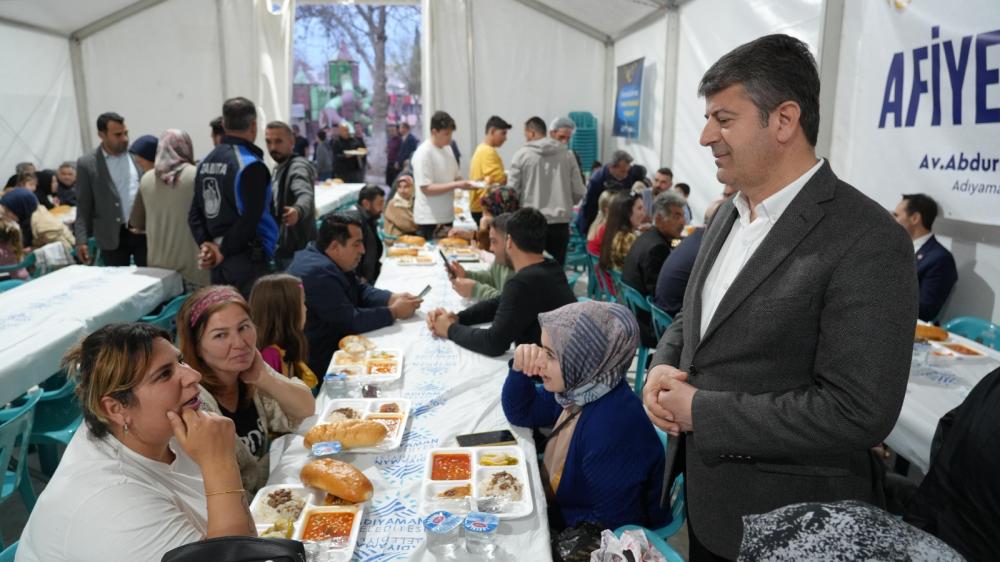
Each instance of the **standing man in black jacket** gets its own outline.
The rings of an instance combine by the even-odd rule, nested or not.
[[[330,142],[334,160],[333,168],[334,178],[340,179],[346,183],[364,183],[365,170],[362,165],[364,158],[358,154],[357,150],[366,148],[363,139],[352,135],[350,125],[345,121],[341,121],[337,130],[339,134]],[[344,154],[348,151],[353,154]]]
[[[515,270],[515,274],[507,281],[499,297],[482,301],[457,314],[450,313],[440,308],[428,313],[428,326],[436,336],[449,339],[467,349],[490,356],[500,356],[514,344],[531,343],[540,344],[539,313],[551,311],[576,301],[560,263],[543,256],[548,226],[545,217],[537,209],[523,208],[511,214],[504,214],[494,219],[490,231],[491,246],[498,260],[505,261]],[[490,328],[475,328],[471,326],[492,321]]]
[[[275,208],[280,217],[276,259],[283,266],[291,262],[295,252],[304,248],[308,242],[316,239],[316,225],[314,199],[314,186],[316,179],[316,169],[311,161],[293,152],[294,135],[292,129],[285,122],[273,121],[266,126],[265,139],[268,151],[277,164],[273,174],[274,182]]]
[[[189,225],[196,242],[200,245],[199,267],[211,270],[211,283],[234,285],[247,299],[255,280],[267,272],[276,250],[278,227],[273,211],[271,176],[263,160],[263,151],[253,144],[257,134],[256,107],[249,99],[238,97],[227,100],[223,106],[223,124],[226,135],[210,154],[199,164],[195,180],[195,194],[189,214]]]
[[[378,221],[384,209],[385,194],[381,187],[369,184],[362,188],[358,196],[357,206],[346,214],[356,217],[362,225],[363,237],[365,252],[361,262],[355,272],[368,283],[374,285],[380,273],[383,245],[378,235]]]

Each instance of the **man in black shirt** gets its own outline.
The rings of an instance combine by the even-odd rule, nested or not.
[[[514,213],[501,215],[495,218],[490,230],[491,245],[498,260],[504,260],[515,270],[515,274],[507,281],[499,297],[480,302],[457,314],[450,313],[441,308],[428,313],[428,326],[436,336],[449,339],[467,349],[490,356],[499,356],[509,350],[511,344],[540,343],[540,328],[537,317],[539,313],[551,311],[576,301],[562,268],[557,261],[543,257],[548,222],[539,210],[523,207]],[[492,321],[490,328],[475,328],[471,326]]]
[[[363,139],[352,135],[350,127],[347,122],[342,121],[338,128],[338,135],[330,142],[334,160],[333,168],[334,178],[340,179],[347,183],[363,183],[365,170],[362,166],[363,158],[357,151],[366,148]]]
[[[375,185],[367,184],[359,193],[356,207],[346,213],[357,218],[362,225],[365,254],[355,272],[369,284],[374,285],[381,271],[381,260],[383,252],[383,245],[378,235],[378,221],[384,209],[385,194],[381,187]]]

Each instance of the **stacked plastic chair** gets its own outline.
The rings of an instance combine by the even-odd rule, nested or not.
[[[580,158],[584,173],[589,171],[591,164],[598,160],[599,150],[598,137],[598,121],[590,112],[570,112],[569,117],[577,127],[570,141],[570,148],[575,151]]]
[[[16,400],[5,408],[0,410],[0,472],[4,476],[0,484],[0,504],[4,503],[18,491],[26,509],[30,513],[36,501],[36,496],[31,483],[27,467],[28,446],[35,414],[35,408],[41,392],[33,391]],[[3,548],[2,536],[0,536],[0,548]]]

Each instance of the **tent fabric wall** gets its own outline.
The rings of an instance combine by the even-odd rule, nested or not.
[[[523,144],[523,123],[533,116],[541,117],[548,125],[554,117],[567,115],[570,111],[587,111],[600,118],[604,97],[601,78],[605,52],[605,46],[594,39],[549,18],[532,17],[532,10],[524,5],[508,0],[504,2],[473,2],[474,72],[477,118],[473,128],[474,139],[469,152],[480,142],[487,119],[492,115],[499,115],[513,125],[508,142],[499,150],[504,162],[509,165],[514,152]],[[543,61],[565,61],[554,65],[538,64]]]
[[[271,14],[271,0],[165,0],[81,39],[80,46],[87,105],[83,110],[88,128],[85,132],[93,146],[97,146],[96,117],[104,111],[116,111],[125,117],[133,139],[143,134],[160,135],[166,128],[180,128],[190,133],[198,157],[210,151],[209,121],[220,115],[223,101],[232,96],[246,96],[258,105],[259,143],[263,145],[263,125],[274,119],[287,120],[290,112],[291,84],[290,68],[294,0],[279,1],[280,11]],[[9,53],[30,53],[22,57],[5,57],[3,64],[4,75],[26,77],[17,81],[4,81],[0,88],[0,170],[13,170],[15,163],[26,159],[42,166],[55,166],[66,160],[75,160],[83,153],[68,39],[0,23],[0,48]]]
[[[182,129],[191,136],[198,157],[211,150],[208,121],[219,115],[223,99],[219,77],[221,67],[216,36],[218,29],[215,10],[203,11],[203,0],[172,0],[155,6],[84,39],[81,44],[84,63],[88,105],[88,123],[95,148],[99,143],[95,121],[102,112],[114,111],[125,117],[132,141],[145,133],[159,137],[166,128]]]
[[[716,169],[710,150],[700,145],[699,140],[704,123],[705,101],[696,94],[702,74],[720,57],[737,46],[761,36],[774,33],[786,33],[805,41],[818,59],[819,39],[823,15],[821,0],[757,0],[745,2],[730,2],[726,0],[697,0],[680,6],[680,34],[677,76],[677,102],[675,110],[674,156],[671,163],[675,182],[685,182],[691,186],[690,204],[698,223],[711,201],[721,196],[722,186],[716,178]]]
[[[531,9],[513,0],[478,1],[452,0],[436,0],[425,4],[425,17],[435,31],[428,33],[432,46],[428,56],[431,79],[423,83],[432,91],[424,93],[428,116],[436,110],[445,110],[456,120],[458,128],[454,137],[463,155],[462,166],[464,174],[474,149],[480,142],[486,121],[492,115],[498,115],[513,125],[508,142],[499,150],[503,161],[508,164],[514,153],[523,143],[523,123],[532,116],[539,116],[549,123],[553,117],[575,111],[589,111],[600,118],[603,105],[602,72],[605,46],[600,42],[548,17],[535,14]],[[471,72],[468,39],[470,19],[472,36]],[[556,65],[538,64],[543,61],[565,61]],[[475,103],[470,103],[470,79]]]
[[[614,75],[617,80],[617,67],[644,56],[640,110],[639,138],[634,139],[611,136],[612,123],[602,124],[607,135],[602,152],[604,159],[609,159],[614,150],[623,149],[634,157],[634,163],[644,166],[651,178],[654,171],[666,164],[661,162],[663,121],[666,108],[660,101],[660,93],[664,91],[668,70],[665,66],[667,33],[666,18],[662,16],[647,26],[615,42],[614,47]],[[611,99],[606,102],[613,107],[617,90],[617,84],[611,90]]]
[[[0,23],[0,52],[4,52],[3,75],[9,79],[0,81],[0,181],[6,181],[18,162],[28,161],[48,167],[56,167],[65,160],[75,160],[81,151],[81,146],[68,43],[66,39]]]

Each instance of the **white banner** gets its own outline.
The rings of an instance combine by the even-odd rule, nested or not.
[[[851,176],[860,187],[891,209],[904,193],[926,193],[938,201],[943,217],[976,223],[1000,225],[1000,4],[995,0],[970,0],[958,3],[941,0],[890,0],[865,2],[855,6],[860,16],[844,24],[860,26],[855,67],[854,82],[850,135],[846,140],[845,155],[850,163]],[[853,65],[849,62],[840,68],[842,73]]]

